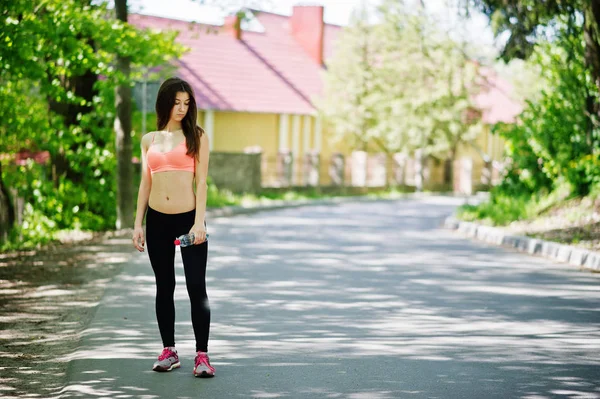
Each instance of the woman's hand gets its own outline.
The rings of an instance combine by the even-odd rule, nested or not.
[[[132,238],[134,247],[140,252],[144,252],[144,247],[145,243],[144,232],[142,227],[135,227],[133,231],[133,236]]]
[[[202,244],[206,239],[206,230],[204,224],[201,224],[195,223],[190,230],[190,233],[194,233],[194,245]]]

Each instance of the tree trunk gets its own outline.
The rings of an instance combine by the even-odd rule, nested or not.
[[[116,88],[115,95],[116,117],[114,125],[116,136],[117,170],[117,216],[116,227],[117,229],[133,227],[134,219],[134,195],[132,183],[133,177],[131,128],[132,123],[131,88],[126,82]],[[118,20],[126,23],[128,18],[127,0],[115,0],[115,6],[116,16]],[[117,55],[117,68],[123,75],[129,78],[130,72],[130,61],[129,57]]]
[[[87,71],[82,75],[63,79],[62,84],[64,88],[85,99],[87,103],[92,103],[93,99],[97,92],[93,87],[98,79],[98,75],[91,71]],[[71,104],[63,102],[58,102],[48,97],[49,109],[63,118],[66,126],[70,126],[78,123],[78,115],[89,113],[92,108],[87,105]],[[82,173],[74,171],[70,166],[68,160],[65,155],[65,149],[62,149],[57,152],[52,154],[52,164],[55,168],[56,173],[54,174],[56,179],[54,183],[57,184],[58,177],[64,175],[70,180],[76,183],[81,182],[83,177]],[[73,151],[77,148],[71,148]]]
[[[9,193],[2,179],[2,167],[0,163],[0,243],[5,242],[14,224],[15,218],[14,208],[12,202],[11,202]]]
[[[591,73],[598,92],[600,92],[600,4],[600,0],[584,1],[584,29],[585,51],[585,61]],[[587,110],[591,116],[595,118],[595,124],[600,123],[600,106],[596,96],[589,95],[587,99]],[[591,152],[593,150],[592,135],[593,124],[588,128],[587,137],[587,143]]]

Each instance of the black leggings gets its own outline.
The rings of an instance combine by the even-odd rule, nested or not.
[[[176,237],[188,233],[195,221],[195,210],[178,214],[165,214],[148,207],[146,217],[146,239],[149,258],[156,278],[156,312],[158,324],[164,347],[175,345],[174,333],[175,323],[175,307],[174,303],[175,277],[174,263],[175,259],[175,248],[174,241]],[[196,343],[196,351],[207,352],[210,323],[210,309],[207,295],[205,278],[207,263],[208,244],[206,240],[203,244],[181,248],[181,252],[184,268],[187,289],[191,304],[191,317]]]

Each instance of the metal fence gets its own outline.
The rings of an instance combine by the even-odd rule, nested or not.
[[[289,152],[281,152],[274,156],[262,155],[261,164],[262,187],[334,186],[381,187],[391,184],[407,186],[421,186],[425,188],[443,188],[467,193],[479,188],[488,187],[501,181],[503,166],[500,162],[475,162],[471,159],[460,159],[451,164],[447,161],[443,161],[427,158],[422,165],[413,157],[409,157],[405,154],[396,154],[392,157],[388,157],[384,154],[370,154],[360,151],[356,151],[348,156],[338,153],[326,158],[317,153],[309,153],[297,159]],[[450,181],[449,167],[454,167],[454,182]]]
[[[394,166],[387,165],[385,155],[381,154],[369,155],[357,152],[347,157],[339,153],[334,154],[327,158],[315,152],[308,153],[296,159],[291,152],[281,152],[274,156],[270,156],[263,154],[261,162],[262,187],[271,187],[314,186],[349,186],[372,187],[382,187],[386,185],[387,175],[386,170],[394,170]]]

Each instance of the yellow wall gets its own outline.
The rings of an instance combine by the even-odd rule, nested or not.
[[[273,180],[275,176],[277,157],[280,146],[280,121],[283,116],[288,119],[286,136],[287,140],[287,149],[291,151],[293,147],[293,132],[296,115],[264,114],[214,111],[213,141],[213,151],[222,152],[243,152],[246,147],[260,146],[262,151],[263,164],[268,176],[262,176],[265,183]],[[302,166],[305,153],[304,143],[305,123],[309,123],[309,149],[315,149],[315,118],[311,116],[308,122],[303,114],[298,117],[298,129],[296,173],[297,183],[303,185],[302,172]],[[324,138],[326,134],[323,131],[322,140],[322,150],[330,153],[328,144]],[[200,111],[199,121],[204,121],[204,112]]]
[[[482,175],[485,162],[482,157],[484,154],[492,160],[502,162],[504,154],[504,142],[502,138],[491,133],[491,128],[489,125],[485,125],[482,130],[482,131],[476,138],[474,142],[480,151],[478,151],[471,145],[461,145],[457,154],[457,159],[471,158],[473,162],[472,176],[473,188],[482,183]]]
[[[331,183],[331,179],[329,176],[329,168],[332,156],[336,153],[343,153],[346,167],[345,168],[345,184],[350,184],[350,174],[349,163],[353,149],[349,140],[334,140],[334,134],[333,127],[328,125],[324,122],[322,122],[321,144],[320,165],[320,184],[327,185]]]
[[[475,145],[484,153],[489,156],[492,160],[499,161],[503,160],[504,142],[500,136],[491,133],[491,128],[488,124],[482,128],[482,132],[475,138]],[[467,157],[472,157],[475,163],[478,157],[483,163],[481,155],[472,145],[462,145],[459,149],[458,158]]]
[[[278,116],[275,114],[260,114],[229,112],[214,112],[213,151],[228,152],[243,152],[246,147],[255,146],[261,146],[263,153],[269,154],[276,153],[277,149],[278,129]]]
[[[278,152],[280,147],[280,120],[284,117],[288,118],[287,131],[287,149],[291,151],[294,145],[293,134],[295,115],[263,114],[214,111],[213,151],[224,152],[243,152],[246,147],[258,146],[262,148],[263,165],[269,176],[263,176],[266,184],[274,179]],[[335,153],[340,152],[344,155],[347,166],[351,158],[351,143],[347,140],[337,142],[333,140],[333,128],[322,122],[321,127],[320,184],[325,185],[330,184],[329,169],[331,158]],[[501,161],[503,156],[503,141],[498,137],[491,134],[489,126],[485,126],[475,142],[484,153],[491,155],[493,160]],[[456,159],[469,158],[473,159],[473,186],[479,184],[484,163],[481,154],[469,145],[460,145]],[[304,135],[305,115],[300,115],[298,126],[298,142],[296,164],[296,184],[303,184],[302,173],[302,168],[304,157]],[[429,166],[430,174],[428,184],[435,185],[443,183],[444,171],[444,162],[431,162]],[[316,117],[311,116],[309,122],[309,149],[315,149],[316,125]],[[204,111],[199,111],[199,121],[204,122]],[[345,176],[346,182],[349,183],[349,169],[347,168]],[[378,149],[372,149],[374,154]]]
[[[485,125],[482,129],[481,133],[476,137],[474,143],[482,152],[477,151],[472,145],[461,144],[456,155],[457,160],[468,158],[472,159],[472,182],[474,188],[482,183],[482,174],[485,163],[482,157],[484,154],[490,157],[494,161],[502,161],[504,154],[504,141],[498,136],[492,134],[490,126]],[[429,171],[428,179],[425,183],[426,187],[434,188],[438,187],[444,183],[445,164],[443,160],[436,161],[432,159],[428,163]],[[455,177],[459,171],[454,169]]]
[[[431,188],[444,184],[445,164],[444,160],[437,160],[431,159],[429,162],[429,173],[427,181],[424,184],[426,187]]]
[[[204,114],[205,114],[203,110],[198,110],[197,123],[199,125],[203,128],[205,128],[204,123]]]

